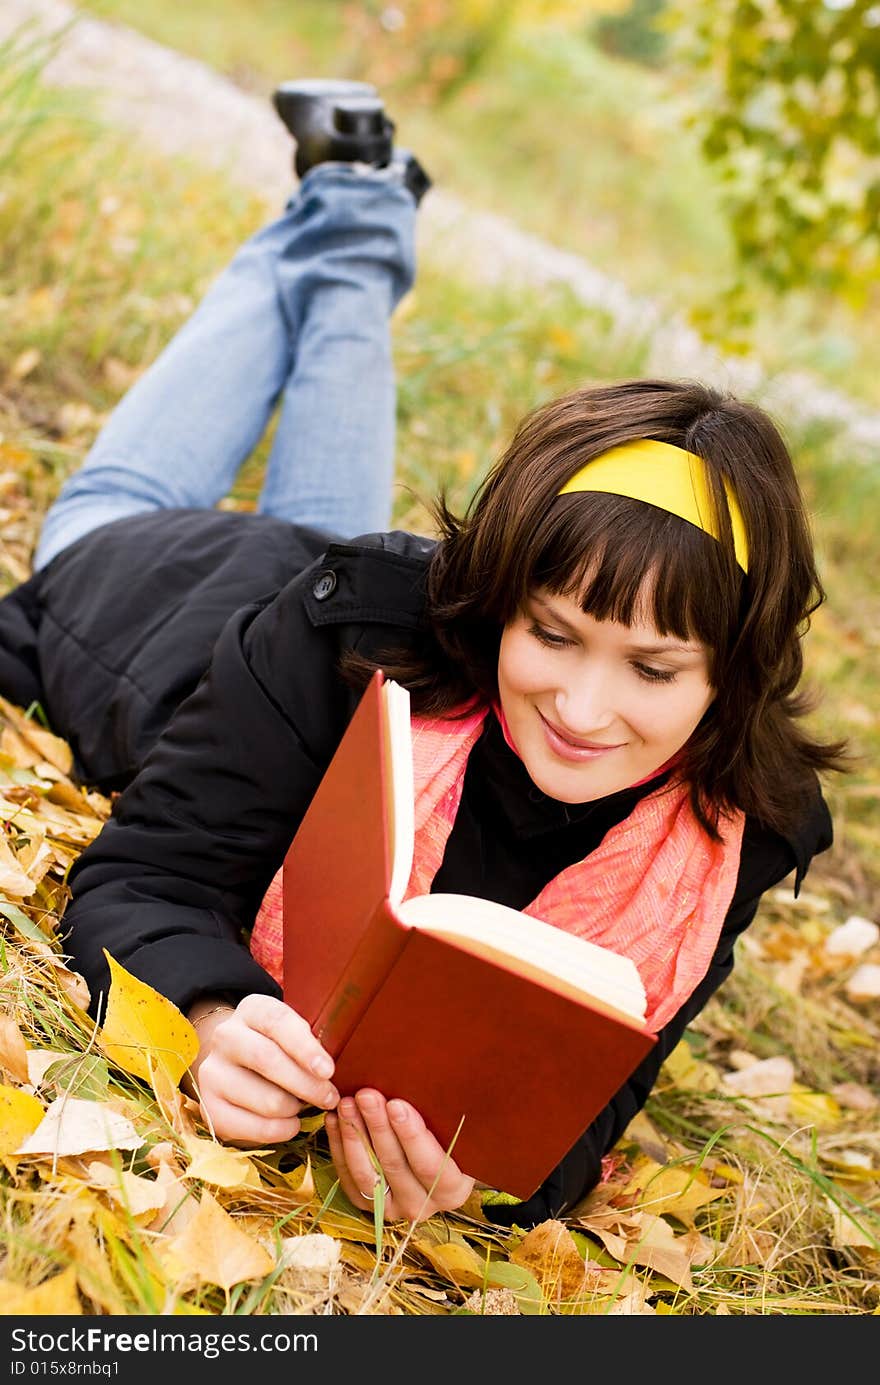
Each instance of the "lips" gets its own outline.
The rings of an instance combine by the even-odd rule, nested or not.
[[[618,744],[610,745],[571,738],[551,723],[539,713],[547,740],[553,752],[564,758],[581,760],[594,758],[622,747]]]

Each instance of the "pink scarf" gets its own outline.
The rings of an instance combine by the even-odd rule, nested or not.
[[[627,818],[610,829],[594,852],[558,874],[522,912],[631,957],[639,969],[648,999],[647,1024],[656,1033],[673,1017],[706,974],[735,888],[745,816],[738,810],[724,819],[722,842],[712,842],[693,815],[686,783],[673,780],[641,799]],[[415,858],[405,897],[427,893],[441,863],[460,802],[468,756],[481,731],[486,712],[485,707],[460,720],[415,717],[411,719],[415,791]],[[250,945],[253,956],[280,984],[282,975],[282,873],[280,869],[268,888],[255,922]]]

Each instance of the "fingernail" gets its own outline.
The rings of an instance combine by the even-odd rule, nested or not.
[[[316,1076],[324,1078],[329,1078],[334,1070],[334,1065],[332,1060],[327,1054],[323,1053],[317,1056],[311,1063],[311,1070]]]
[[[377,1109],[377,1103],[375,1097],[369,1093],[360,1093],[357,1098],[357,1102],[360,1109],[371,1113]]]
[[[323,1104],[328,1107],[332,1107],[336,1106],[339,1100],[339,1094],[335,1088],[331,1085],[327,1090]]]
[[[388,1105],[388,1112],[391,1119],[395,1124],[405,1124],[408,1119],[408,1109],[404,1103],[392,1100]]]

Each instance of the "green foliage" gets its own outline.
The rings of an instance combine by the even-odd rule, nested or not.
[[[629,7],[619,14],[602,15],[595,20],[591,28],[591,37],[603,51],[612,56],[651,66],[662,64],[666,55],[669,39],[658,21],[666,8],[666,0],[631,0]]]
[[[695,74],[693,118],[706,153],[722,170],[733,232],[743,260],[751,262],[763,278],[782,291],[805,284],[842,294],[855,308],[863,305],[876,290],[880,268],[880,168],[880,9],[874,0],[720,0],[697,6],[676,0],[665,19],[677,58]]]

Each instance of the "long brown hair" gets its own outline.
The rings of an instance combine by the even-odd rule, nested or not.
[[[652,620],[661,634],[702,641],[710,651],[709,677],[716,698],[682,751],[681,771],[690,785],[694,812],[713,837],[722,810],[737,807],[780,831],[796,818],[820,771],[846,769],[845,742],[817,742],[796,722],[814,707],[814,699],[798,688],[803,670],[802,638],[825,594],[816,570],[810,527],[791,457],[777,428],[763,410],[700,383],[649,379],[581,389],[539,407],[523,419],[505,453],[487,475],[463,516],[455,517],[441,493],[433,508],[440,537],[427,573],[427,635],[422,646],[381,659],[385,673],[410,687],[413,711],[443,715],[477,695],[488,703],[497,697],[497,660],[501,632],[536,587],[576,597],[591,616],[630,624],[636,614]],[[687,448],[705,460],[721,539],[655,506],[610,494],[557,494],[564,483],[587,462],[616,445],[648,437]],[[747,575],[737,566],[724,482],[737,496],[750,549]],[[349,655],[342,668],[349,681],[362,683],[376,665]]]

